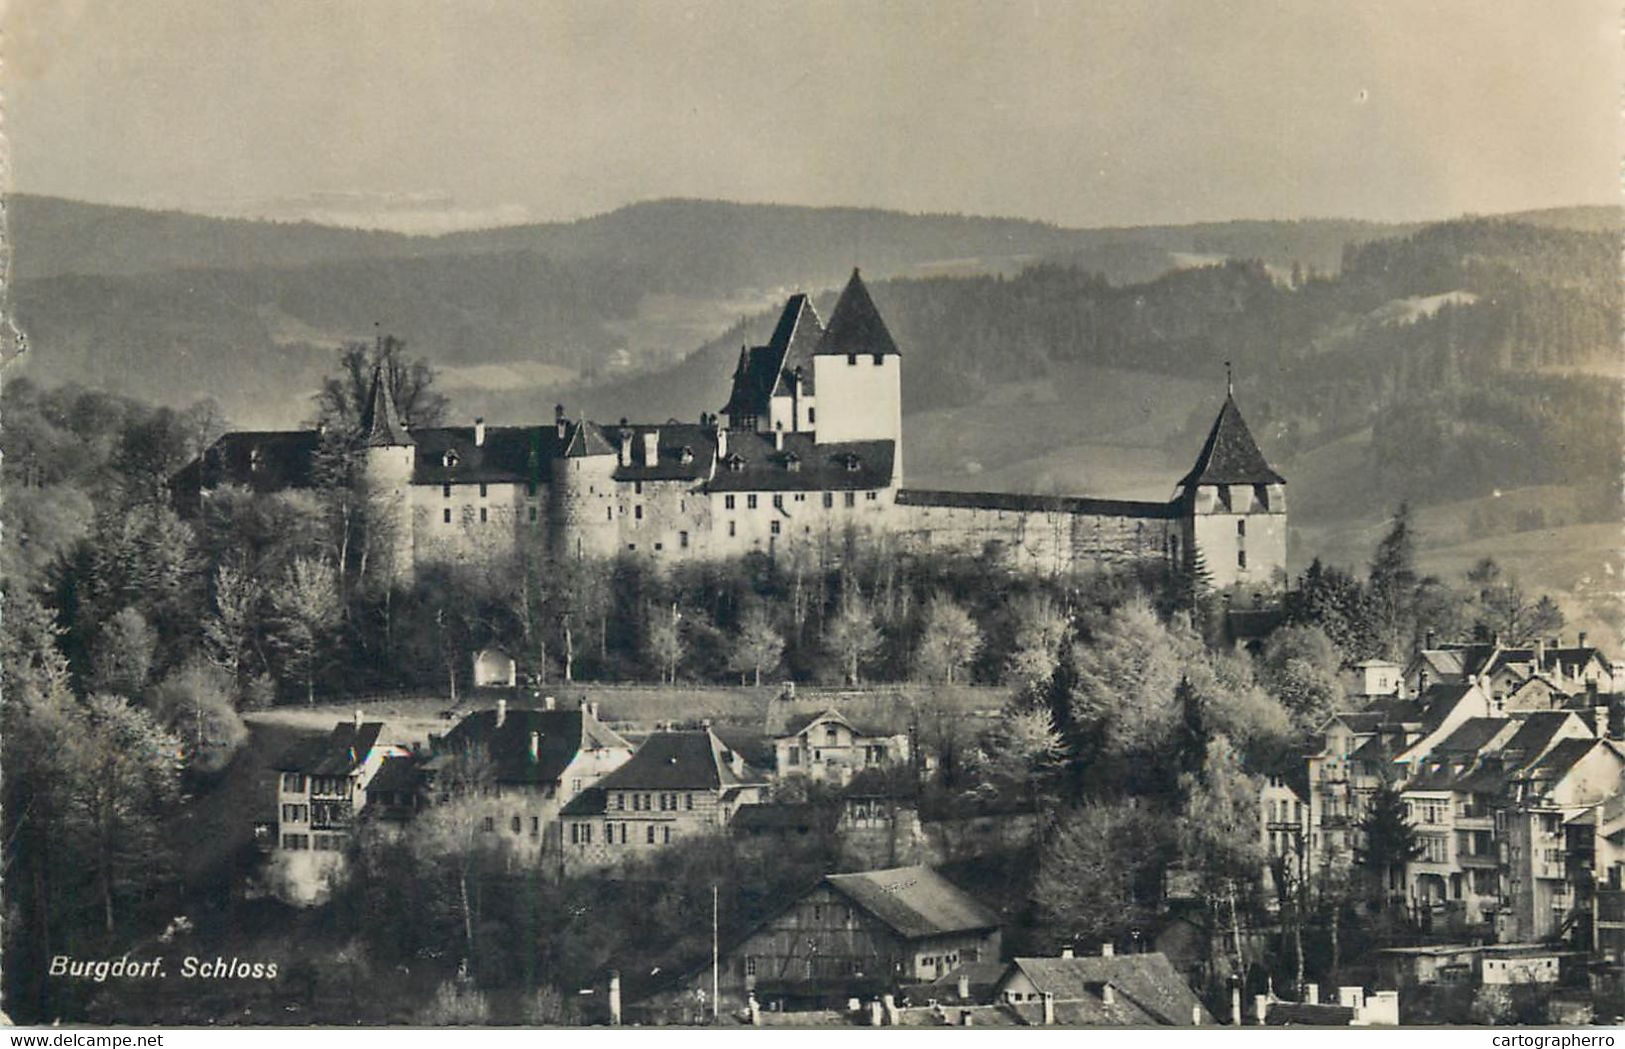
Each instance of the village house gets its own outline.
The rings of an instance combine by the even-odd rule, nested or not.
[[[994,988],[995,999],[1018,1014],[1030,1025],[1095,1026],[1208,1026],[1216,1022],[1166,956],[1156,952],[1120,955],[1107,943],[1098,955],[1075,956],[1069,948],[1059,957],[1016,957]]]
[[[413,752],[408,744],[396,741],[383,722],[363,722],[360,710],[351,722],[339,722],[327,736],[295,748],[275,762],[276,824],[273,868],[278,890],[295,902],[314,902],[325,892],[329,882],[343,870],[345,853],[358,819],[369,805],[368,787],[389,759],[410,760]]]
[[[777,775],[781,777],[800,775],[816,781],[845,785],[856,772],[892,764],[904,764],[910,759],[907,733],[896,733],[856,723],[831,707],[823,712],[793,716],[775,738],[774,745]]]
[[[709,729],[653,732],[637,749],[632,758],[575,797],[561,811],[561,829],[554,853],[560,873],[569,874],[650,856],[668,846],[709,834],[724,834],[737,809],[761,802],[766,780]]]
[[[558,837],[558,820],[562,808],[633,758],[633,746],[598,718],[596,704],[584,699],[576,709],[564,710],[549,696],[541,709],[511,708],[506,700],[499,700],[495,708],[473,712],[462,719],[442,738],[431,739],[432,755],[424,765],[426,787],[435,805],[453,804],[478,808],[479,829],[518,866],[538,866],[552,853]]]

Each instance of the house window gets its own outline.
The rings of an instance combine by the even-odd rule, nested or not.
[[[585,844],[592,844],[592,826],[589,822],[582,825],[583,840]]]
[[[724,496],[724,509],[731,510],[735,509],[735,496],[730,494]]]
[[[639,504],[634,506],[634,516],[635,520],[643,520],[643,507]]]
[[[757,960],[755,956],[746,956],[744,960],[744,974],[749,977],[753,977],[757,975]]]
[[[448,508],[443,511],[443,522],[449,524],[452,520],[452,510]]]
[[[855,506],[855,492],[847,491],[849,492],[844,493],[844,506],[849,508]]]
[[[784,504],[783,495],[781,494],[774,494],[772,497],[772,504],[775,508],[782,509]]]
[[[625,810],[625,795],[622,793],[617,793],[615,798],[617,810]]]
[[[539,817],[533,817],[531,819],[530,835],[533,837],[538,837],[540,832],[540,822]]]
[[[452,493],[452,485],[448,483],[442,486],[443,497],[450,498]]]
[[[1247,566],[1246,555],[1246,550],[1237,550],[1237,567],[1244,570]]]
[[[571,822],[570,827],[570,836],[571,844],[580,844],[579,835],[580,825]]]
[[[614,825],[606,821],[604,825],[604,834],[606,844],[614,845]]]
[[[679,545],[681,549],[688,549],[690,544],[689,539],[689,533],[686,531],[680,531],[679,536]]]
[[[538,519],[538,511],[536,507],[530,507],[528,511],[528,518],[531,523],[535,523]]]
[[[529,481],[527,484],[527,497],[534,498],[536,495],[537,489],[537,485],[535,481]]]
[[[736,523],[731,520],[728,523],[728,535],[733,538],[736,534]]]
[[[774,520],[770,522],[770,530],[771,534],[776,536],[781,534],[781,522],[778,520]]]
[[[787,763],[791,766],[798,766],[801,761],[801,749],[797,746],[792,746],[788,748],[788,756]]]
[[[866,501],[876,501],[878,498],[878,492],[874,491],[870,491],[865,493]]]
[[[672,833],[671,828],[668,826],[663,828],[663,844],[670,844],[672,839]]]
[[[489,816],[483,818],[482,830],[485,832],[494,832],[494,818]]]
[[[487,522],[488,518],[488,512],[486,507],[480,507],[479,512],[479,520],[483,523]]]
[[[825,492],[822,497],[822,501],[824,508],[828,509],[833,507],[833,493]]]
[[[808,420],[809,424],[814,423],[816,418],[815,408],[809,407],[808,412]]]
[[[646,828],[646,844],[654,844],[656,831],[654,824],[649,824]]]
[[[627,844],[628,826],[625,822],[620,824],[620,837],[619,835],[620,844]]]
[[[512,833],[517,834],[521,833],[522,827],[522,818],[516,815],[511,818],[510,824]]]
[[[305,790],[305,779],[302,774],[294,773],[286,773],[283,777],[283,788],[284,792],[296,793],[303,793]]]
[[[835,725],[826,726],[826,743],[832,745],[838,742],[838,731]]]
[[[756,509],[758,506],[758,498],[756,494],[747,494],[747,509]]]
[[[692,794],[685,794],[685,807],[688,811],[693,809],[693,798]]]
[[[488,493],[488,485],[482,482],[479,487],[479,493],[481,498],[487,497]]]
[[[654,543],[654,548],[657,552],[663,550],[663,542],[658,542],[658,541]]]

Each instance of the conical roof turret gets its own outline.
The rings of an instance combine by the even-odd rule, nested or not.
[[[1186,489],[1205,484],[1285,484],[1284,478],[1269,466],[1243,419],[1231,391],[1215,420],[1193,468],[1178,484]]]
[[[370,393],[360,421],[362,444],[367,447],[413,446],[416,442],[406,427],[399,421],[382,364],[374,367]]]

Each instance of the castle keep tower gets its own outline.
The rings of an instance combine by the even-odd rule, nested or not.
[[[813,357],[813,371],[818,397],[815,431],[818,444],[874,440],[892,441],[895,449],[893,483],[902,483],[901,421],[901,358],[897,347],[856,269],[838,300]]]
[[[1178,483],[1173,501],[1180,510],[1183,535],[1182,561],[1189,568],[1200,558],[1213,586],[1221,590],[1238,587],[1253,593],[1273,593],[1284,589],[1286,568],[1286,507],[1284,478],[1268,465],[1243,419],[1232,393],[1231,388],[1192,470]]]
[[[618,547],[618,524],[615,519],[617,450],[598,426],[583,419],[572,423],[560,416],[555,422],[560,451],[550,464],[552,493],[548,505],[552,553],[558,559],[613,556]]]
[[[384,574],[396,584],[409,584],[414,574],[414,541],[411,516],[410,493],[416,456],[416,441],[398,418],[383,368],[374,368],[369,398],[360,421],[361,447],[371,557],[385,561]]]

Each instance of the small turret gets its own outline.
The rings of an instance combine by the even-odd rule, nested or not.
[[[360,443],[364,451],[366,496],[371,508],[370,517],[378,550],[390,559],[384,571],[398,582],[410,580],[414,565],[414,536],[409,493],[415,465],[416,441],[398,417],[382,364],[374,368],[370,393],[359,423]]]

